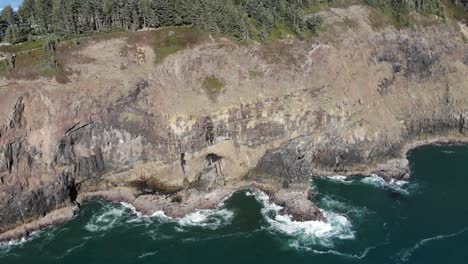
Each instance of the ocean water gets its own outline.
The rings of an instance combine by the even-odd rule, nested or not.
[[[357,178],[350,180],[340,176],[317,179],[312,183],[319,193],[315,200],[329,220],[327,223],[317,222],[293,222],[287,217],[278,215],[279,207],[269,202],[268,196],[258,191],[245,191],[236,193],[223,204],[220,209],[199,211],[180,219],[170,219],[160,212],[150,217],[142,217],[128,205],[94,202],[83,206],[80,216],[69,223],[34,234],[31,238],[0,246],[0,263],[186,263],[328,263],[370,263],[374,264],[395,263],[445,263],[449,264],[468,263],[468,147],[457,146],[427,147],[416,150],[410,156],[413,174],[412,181],[386,183],[377,177]]]

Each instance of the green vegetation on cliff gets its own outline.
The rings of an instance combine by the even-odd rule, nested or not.
[[[132,31],[144,28],[157,28],[167,26],[190,25],[197,29],[231,35],[239,39],[259,39],[265,41],[272,35],[291,32],[299,36],[309,30],[315,31],[317,27],[316,23],[321,21],[307,15],[331,6],[355,4],[367,4],[378,8],[386,15],[394,17],[398,25],[404,26],[408,24],[408,14],[412,11],[443,16],[445,11],[444,5],[450,5],[450,13],[459,18],[466,18],[466,11],[468,7],[468,0],[277,0],[273,1],[269,0],[25,0],[16,13],[9,5],[3,10],[1,18],[2,22],[0,30],[6,34],[6,40],[12,43],[17,43],[40,38],[45,35],[53,33],[61,37],[72,37],[80,34],[107,31]]]
[[[220,80],[218,78],[211,76],[207,76],[203,81],[203,89],[204,89],[211,100],[215,101],[222,91],[224,87],[224,83]]]
[[[4,33],[5,40],[14,44],[0,47],[0,75],[10,78],[33,79],[41,76],[54,77],[63,83],[71,73],[65,66],[72,51],[78,49],[89,39],[97,40],[125,36],[132,46],[127,49],[135,48],[137,43],[145,43],[155,51],[155,62],[160,63],[170,55],[222,34],[241,41],[273,42],[266,45],[263,51],[269,60],[282,61],[281,54],[287,51],[273,44],[279,39],[304,38],[318,35],[327,29],[324,17],[319,12],[334,7],[344,7],[356,4],[372,6],[369,18],[372,26],[377,29],[392,25],[398,28],[443,21],[434,17],[455,19],[468,21],[468,0],[270,0],[25,0],[17,12],[8,5],[0,14],[0,33]],[[214,101],[221,90],[213,80],[206,79],[204,88]],[[136,30],[162,28],[164,29],[145,33],[132,33]],[[353,20],[343,22],[348,26],[353,26]]]

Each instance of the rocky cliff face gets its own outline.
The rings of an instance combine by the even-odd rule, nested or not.
[[[214,207],[232,192],[244,188],[258,188],[267,192],[298,220],[323,219],[321,213],[310,201],[309,181],[316,175],[350,175],[375,173],[386,178],[405,178],[409,176],[408,163],[404,156],[413,143],[444,139],[464,141],[468,132],[468,47],[458,26],[454,22],[438,23],[416,29],[397,30],[391,27],[375,30],[368,18],[369,10],[359,6],[323,12],[328,30],[318,38],[302,41],[283,41],[265,46],[253,45],[238,45],[226,39],[215,39],[168,57],[162,64],[154,65],[155,53],[143,44],[136,48],[139,60],[135,60],[126,38],[92,41],[74,52],[66,66],[72,74],[69,83],[61,84],[49,79],[27,80],[0,80],[0,233],[5,233],[4,238],[27,233],[29,228],[11,231],[15,227],[30,223],[59,209],[74,207],[89,199],[98,198],[129,202],[148,214],[161,210],[175,218],[196,209]],[[203,79],[215,76],[224,86],[215,97],[207,91]]]

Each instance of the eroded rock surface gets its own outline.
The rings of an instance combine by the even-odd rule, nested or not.
[[[387,179],[405,179],[409,176],[408,163],[405,157],[408,144],[440,139],[466,141],[468,110],[468,68],[466,61],[468,48],[458,27],[442,23],[413,30],[397,30],[391,27],[375,31],[367,18],[368,10],[355,5],[347,9],[334,9],[323,14],[329,30],[316,39],[263,46],[257,45],[242,46],[225,39],[218,39],[169,56],[162,64],[153,64],[155,54],[147,47],[139,48],[147,60],[117,68],[128,58],[111,55],[126,46],[125,39],[92,42],[77,52],[67,66],[75,72],[69,83],[60,84],[52,80],[0,80],[0,233],[31,222],[60,209],[69,217],[74,216],[68,208],[74,208],[84,201],[95,198],[129,202],[148,215],[162,209],[168,215],[178,217],[197,209],[212,208],[237,189],[261,188],[297,220],[324,219],[310,200],[309,182],[314,176],[337,175],[377,174]],[[205,76],[216,76],[225,86],[215,102],[201,88]],[[356,21],[354,28],[345,26],[342,21]],[[25,234],[26,230],[7,234]]]

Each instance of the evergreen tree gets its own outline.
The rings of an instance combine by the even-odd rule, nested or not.
[[[2,11],[1,15],[1,19],[6,22],[9,26],[13,26],[15,23],[15,16],[13,8],[9,5],[7,5]]]
[[[190,25],[194,28],[207,31],[229,34],[239,39],[248,39],[252,33],[265,40],[278,25],[286,26],[300,36],[304,30],[317,31],[317,21],[305,20],[304,9],[318,4],[332,2],[336,0],[24,0],[17,13],[8,5],[2,12],[2,26],[6,27],[7,37],[11,42],[20,42],[28,39],[42,38],[50,34],[55,34],[62,37],[87,32],[114,30],[137,30],[144,27],[156,28],[166,26],[175,26]],[[440,0],[364,0],[368,4],[377,7],[387,15],[391,15],[402,25],[408,22],[409,12],[414,11],[442,15],[443,8]],[[468,0],[451,0],[451,4],[463,6],[468,10]]]
[[[22,23],[24,23],[28,25],[31,25],[35,23],[34,18],[35,3],[34,0],[23,0],[23,2],[21,6],[19,7],[18,14]]]
[[[49,31],[51,23],[51,17],[50,13],[53,8],[52,7],[52,0],[35,0],[34,10],[34,14],[40,34],[45,34],[49,33]]]

